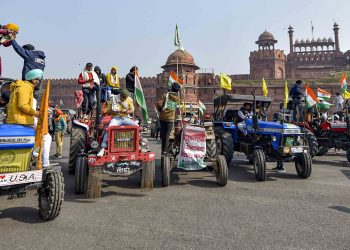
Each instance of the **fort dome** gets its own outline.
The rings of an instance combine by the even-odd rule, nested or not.
[[[188,52],[186,51],[176,50],[176,51],[169,55],[167,59],[166,64],[161,67],[164,69],[168,67],[166,66],[171,66],[179,64],[180,65],[184,65],[191,66],[196,70],[200,69],[199,68],[195,63],[193,56]]]

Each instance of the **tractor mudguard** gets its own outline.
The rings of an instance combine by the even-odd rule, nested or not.
[[[74,125],[82,128],[86,130],[87,131],[89,131],[89,126],[86,124],[82,123],[77,120],[74,120],[73,123]]]

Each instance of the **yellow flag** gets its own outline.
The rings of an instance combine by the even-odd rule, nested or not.
[[[263,94],[266,98],[268,95],[268,90],[266,82],[264,78],[262,80],[262,88]]]
[[[49,102],[50,84],[50,80],[48,80],[47,83],[45,92],[42,98],[39,116],[38,118],[38,122],[36,130],[35,145],[34,149],[36,150],[34,151],[39,151],[39,153],[37,165],[37,169],[42,169],[42,161],[43,143],[44,135],[48,133],[48,106]]]
[[[344,99],[350,99],[350,92],[346,91],[344,93]]]
[[[220,87],[224,89],[231,90],[232,88],[231,84],[232,82],[231,78],[227,75],[222,73],[220,75]]]
[[[284,109],[287,109],[287,107],[289,96],[288,84],[286,80],[285,84],[284,95]]]

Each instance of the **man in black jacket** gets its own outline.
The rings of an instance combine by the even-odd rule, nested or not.
[[[126,76],[126,88],[129,92],[130,94],[131,92],[131,96],[134,100],[135,81],[135,70],[137,70],[139,69],[135,66],[133,66],[130,70],[130,71]]]
[[[303,115],[302,102],[301,97],[302,99],[303,94],[301,90],[301,86],[302,82],[301,80],[297,80],[295,84],[291,87],[289,95],[292,97],[293,103],[293,121],[296,122],[298,121],[297,116],[298,111],[299,113],[300,118],[299,121],[303,121]]]
[[[44,71],[45,65],[45,53],[41,51],[35,50],[34,46],[30,44],[25,45],[21,47],[15,40],[11,41],[13,47],[17,54],[23,58],[24,59],[24,63],[22,71],[22,80],[25,80],[25,76],[28,71],[35,69],[39,69],[43,71]]]
[[[95,66],[94,69],[95,72],[99,78],[100,82],[101,96],[101,103],[107,102],[107,93],[106,78],[105,74],[102,73],[100,68],[99,66]]]

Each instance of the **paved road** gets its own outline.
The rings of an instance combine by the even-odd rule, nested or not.
[[[171,187],[165,188],[160,187],[159,159],[157,163],[156,187],[152,193],[142,193],[139,188],[139,174],[126,178],[110,178],[104,181],[102,198],[92,200],[73,194],[73,176],[67,174],[67,157],[61,160],[65,176],[66,192],[63,210],[56,220],[44,223],[39,220],[37,209],[37,197],[34,191],[29,193],[26,199],[7,201],[4,197],[0,198],[0,249],[350,249],[350,166],[345,160],[344,152],[340,156],[330,152],[327,156],[314,158],[313,172],[310,179],[304,180],[297,177],[292,163],[287,163],[287,174],[277,174],[269,171],[267,180],[263,183],[256,182],[251,168],[242,156],[237,155],[229,170],[229,181],[227,187],[218,187],[212,174],[208,172],[178,172],[173,174]],[[160,145],[151,140],[151,147],[159,154]],[[68,154],[68,137],[64,152]],[[275,166],[269,162],[269,169]]]

